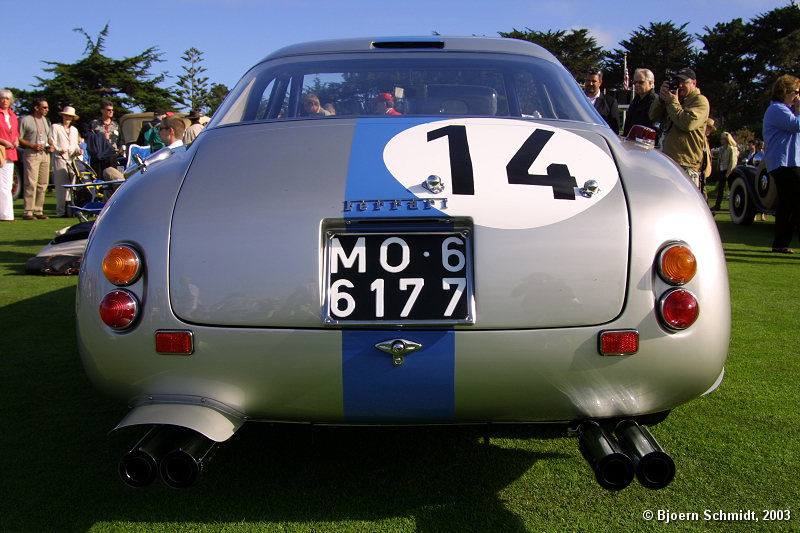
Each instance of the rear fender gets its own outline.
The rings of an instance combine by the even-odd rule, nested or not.
[[[189,428],[217,442],[227,441],[244,423],[244,419],[203,405],[172,403],[148,403],[133,408],[114,429],[137,425],[145,425],[162,424]]]

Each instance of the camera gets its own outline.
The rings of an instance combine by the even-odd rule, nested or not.
[[[677,75],[679,72],[671,69],[666,69],[665,74],[666,79],[669,85],[669,90],[672,92],[676,91],[679,87],[681,79]]]

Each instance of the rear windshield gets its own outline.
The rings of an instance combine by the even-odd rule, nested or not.
[[[395,116],[418,115],[523,117],[597,122],[597,116],[574,80],[563,68],[541,59],[468,54],[440,54],[436,57],[428,56],[392,58],[386,55],[364,59],[329,59],[295,58],[266,62],[252,69],[236,86],[208,126],[243,122],[385,115]]]

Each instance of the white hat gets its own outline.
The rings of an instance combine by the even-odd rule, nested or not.
[[[63,110],[59,113],[62,115],[72,116],[75,120],[79,119],[79,117],[75,112],[75,111],[74,107],[70,106],[65,106]]]

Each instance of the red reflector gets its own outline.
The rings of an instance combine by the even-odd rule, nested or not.
[[[609,331],[601,332],[600,339],[600,351],[601,355],[629,355],[638,352],[638,344],[639,336],[638,331],[632,330],[625,330],[621,331]]]
[[[188,355],[193,353],[193,335],[191,331],[158,331],[155,333],[156,347],[156,352],[164,354],[184,354]]]
[[[99,306],[99,312],[101,319],[105,324],[114,329],[124,329],[132,325],[138,314],[139,305],[134,295],[128,291],[120,290],[114,290],[105,295]]]
[[[688,291],[680,289],[673,289],[662,296],[659,308],[662,320],[666,326],[672,329],[679,330],[685,329],[692,325],[697,319],[699,314],[699,308],[698,303],[694,295]]]

